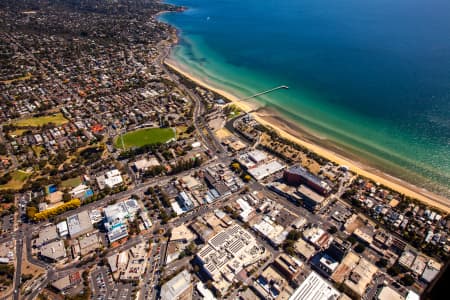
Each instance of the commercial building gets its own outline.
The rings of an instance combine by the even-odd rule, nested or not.
[[[261,164],[252,168],[247,169],[247,171],[251,176],[257,180],[261,180],[266,178],[284,169],[285,165],[276,160],[274,160],[269,162]]]
[[[262,151],[258,150],[255,150],[251,151],[241,155],[238,160],[241,165],[245,168],[248,169],[252,168],[261,163],[265,161],[268,157],[266,153]]]
[[[216,300],[216,299],[211,291],[205,287],[205,286],[202,282],[198,282],[196,285],[196,288],[199,293],[202,297],[203,300]]]
[[[184,192],[179,193],[177,197],[177,200],[180,205],[181,208],[185,211],[187,211],[193,208],[194,207],[194,203],[190,195],[187,193],[183,191]]]
[[[268,266],[261,274],[254,283],[252,287],[257,294],[259,295],[260,299],[287,299],[284,294],[286,293],[285,288],[288,287],[288,280],[283,277],[274,267]]]
[[[120,279],[126,281],[139,281],[144,273],[146,265],[147,255],[148,257],[148,252],[146,249],[146,243],[140,243],[133,247],[128,250],[128,263],[126,269],[121,273]]]
[[[241,211],[239,215],[239,218],[244,222],[248,222],[250,218],[251,218],[254,216],[255,210],[249,203],[241,198],[240,198],[236,200],[236,202],[239,206]]]
[[[140,172],[149,170],[150,169],[159,166],[160,164],[156,157],[153,156],[149,158],[144,158],[134,162],[133,166],[135,170]]]
[[[404,251],[398,261],[399,264],[409,269],[410,269],[412,265],[416,258],[416,254],[408,250]]]
[[[319,210],[326,205],[327,202],[325,197],[322,196],[315,192],[311,189],[304,185],[300,185],[297,190],[296,193],[300,196],[302,200],[302,204],[309,210],[313,211],[317,211]]]
[[[114,220],[116,221],[106,222],[104,225],[107,232],[108,241],[111,243],[115,242],[124,238],[128,236],[128,230],[127,225],[122,222],[124,221],[118,220]]]
[[[372,244],[373,242],[374,232],[372,228],[366,226],[364,227],[358,228],[357,227],[353,233],[354,236],[360,241],[368,245]]]
[[[376,300],[405,300],[405,298],[396,291],[390,287],[388,286],[384,286],[381,290],[377,296]]]
[[[183,270],[183,271],[163,285],[161,288],[161,292],[160,294],[161,300],[190,300],[192,297],[192,290],[191,275],[187,270]]]
[[[197,236],[184,224],[179,225],[181,226],[176,227],[171,230],[171,234],[170,241],[173,242],[182,242],[187,243],[191,242],[195,240]]]
[[[339,264],[340,263],[325,253],[320,253],[319,255],[315,256],[312,260],[311,264],[313,268],[319,272],[321,274],[327,277],[331,275],[337,268]]]
[[[378,268],[372,264],[367,260],[365,258],[361,258],[358,263],[353,269],[350,274],[349,278],[344,281],[344,287],[348,294],[358,298],[361,298],[365,291],[367,287],[372,281],[373,276],[378,270]]]
[[[303,184],[307,186],[315,191],[321,195],[328,195],[331,191],[331,187],[324,181],[318,177],[312,174],[304,168],[299,166],[294,166],[284,171],[284,179],[288,184],[297,186]]]
[[[99,237],[97,233],[94,233],[89,235],[81,237],[78,240],[78,244],[75,244],[74,249],[74,253],[78,253],[82,256],[86,255],[95,250],[99,248],[100,248],[101,244]]]
[[[312,272],[301,284],[295,291],[289,299],[290,300],[336,300],[340,297],[340,293],[329,283],[315,272]]]
[[[66,290],[82,282],[81,273],[78,271],[75,272],[70,274],[59,279],[55,281],[51,284],[54,288],[61,292]]]
[[[102,190],[107,187],[109,188],[113,188],[123,183],[123,179],[121,175],[119,170],[115,169],[112,169],[114,170],[109,171],[102,175],[97,177],[96,180],[100,190]]]
[[[294,280],[300,273],[303,265],[303,263],[297,259],[294,258],[284,253],[282,253],[276,258],[274,262],[274,266],[279,270],[282,275],[290,281]]]
[[[442,265],[431,259],[430,259],[427,264],[422,274],[421,279],[426,282],[429,283],[431,283],[436,277],[440,271],[442,267]]]
[[[68,230],[68,226],[66,221],[62,221],[56,225],[57,229],[58,232],[61,237],[65,237],[68,236],[69,232]]]
[[[353,252],[350,251],[343,259],[340,264],[331,276],[330,279],[335,282],[338,283],[343,283],[350,273],[355,266],[356,266],[360,259],[360,257]]]
[[[328,233],[322,229],[318,227],[313,227],[308,229],[303,232],[304,239],[311,243],[313,245],[318,249],[324,249],[328,248],[333,240],[333,237]]]
[[[274,223],[275,222],[271,221],[269,217],[264,217],[260,222],[253,225],[252,228],[256,231],[258,232],[266,238],[273,246],[278,247],[286,238],[288,234],[288,231],[285,231],[284,227]]]
[[[120,221],[124,221],[127,219],[133,219],[139,209],[139,205],[135,199],[130,198],[124,201],[119,202],[108,206],[104,208],[104,212],[105,218],[107,222],[113,222],[118,220]]]
[[[53,225],[52,225],[44,227],[42,230],[40,230],[38,238],[35,241],[35,246],[37,247],[41,247],[41,246],[56,240],[58,239],[57,227]]]
[[[316,253],[316,248],[302,239],[299,239],[294,245],[295,250],[297,254],[298,254],[307,261]]]
[[[258,245],[256,240],[247,230],[236,224],[229,227],[213,236],[203,248],[197,253],[196,257],[206,273],[212,278],[214,287],[222,293],[226,291],[232,283],[235,277],[243,268],[252,264],[263,258],[266,253],[264,247]]]
[[[91,222],[91,220],[87,211],[83,211],[79,213],[71,216],[67,218],[67,223],[69,234],[71,238],[76,238],[82,235],[90,232],[93,231],[93,226]]]
[[[44,245],[40,247],[40,254],[42,257],[54,262],[56,262],[62,259],[66,258],[66,250],[63,241],[55,241]]]
[[[328,249],[327,248],[325,252],[331,257],[337,261],[342,261],[348,251],[351,247],[351,243],[347,241],[338,238],[334,238]]]

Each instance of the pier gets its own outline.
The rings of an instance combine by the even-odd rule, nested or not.
[[[241,101],[245,101],[259,96],[273,92],[280,89],[289,89],[289,87],[285,85],[281,85],[265,91],[261,92],[245,98],[238,100]]]

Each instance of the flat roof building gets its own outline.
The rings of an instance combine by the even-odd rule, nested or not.
[[[58,232],[61,237],[65,237],[69,234],[67,222],[66,221],[62,221],[56,225]]]
[[[87,211],[83,211],[79,213],[71,216],[67,218],[67,222],[69,234],[71,238],[75,238],[87,233],[88,233],[94,230],[91,220]]]
[[[55,241],[44,245],[40,247],[40,255],[45,258],[50,260],[56,262],[64,258],[66,258],[66,250],[63,241]]]
[[[80,254],[83,256],[99,248],[101,245],[99,237],[96,232],[95,233],[88,236],[81,237],[79,238],[79,242]]]
[[[296,192],[302,199],[302,201],[306,208],[312,211],[316,211],[320,209],[324,206],[326,205],[326,198],[313,191],[313,190],[306,186],[302,184],[298,188]]]
[[[113,188],[123,183],[123,179],[121,175],[119,170],[115,169],[112,170],[107,172],[103,175],[97,177],[96,180],[100,190],[102,190],[107,187],[109,188]]]
[[[303,257],[307,262],[316,252],[316,248],[302,239],[299,239],[294,245],[294,246],[296,253]]]
[[[379,300],[405,300],[405,297],[404,297],[397,292],[395,290],[388,286],[384,286],[381,290],[376,299]]]
[[[301,184],[304,184],[318,193],[322,195],[328,195],[331,191],[331,187],[324,181],[315,175],[311,173],[306,169],[300,166],[294,166],[284,171],[284,179],[288,184],[297,186]]]
[[[327,249],[333,240],[333,237],[328,233],[322,229],[318,227],[312,227],[312,228],[305,230],[303,233],[304,238],[318,249]]]
[[[223,293],[227,290],[232,283],[236,275],[245,267],[254,263],[263,258],[266,252],[265,248],[259,245],[254,237],[246,230],[242,227],[235,224],[223,230],[212,237],[202,249],[196,255],[198,260],[203,267],[204,271],[212,278],[214,287]]]
[[[171,234],[170,241],[177,241],[190,242],[196,240],[196,235],[184,224],[179,225],[181,226],[176,227],[171,230]]]
[[[187,211],[188,210],[192,209],[194,206],[193,200],[192,199],[190,195],[183,191],[184,192],[179,193],[177,197],[177,199],[181,207]]]
[[[35,241],[35,247],[39,247],[46,244],[56,240],[59,237],[57,231],[57,226],[51,225],[52,226],[47,226],[42,229],[39,233],[38,237]]]
[[[316,273],[312,272],[301,284],[295,291],[289,299],[290,300],[337,300],[340,296],[340,292],[333,288],[332,285]]]
[[[275,259],[274,264],[279,271],[289,280],[293,280],[300,274],[303,264],[298,260],[291,257],[284,253],[282,253]]]
[[[364,294],[365,290],[371,281],[374,275],[379,269],[374,265],[364,258],[361,258],[355,268],[351,272],[349,278],[344,281],[344,286],[349,295],[353,295],[359,298]]]
[[[128,236],[128,229],[126,224],[119,220],[116,221],[108,222],[107,221],[104,225],[107,232],[108,241],[111,243],[122,239]]]
[[[163,285],[161,288],[161,292],[160,294],[161,300],[172,300],[191,299],[192,286],[191,281],[191,274],[187,270],[183,270],[183,271]]]
[[[153,157],[141,159],[133,163],[134,168],[138,171],[145,171],[158,166],[160,165],[159,161],[155,157],[151,156]]]
[[[284,169],[285,165],[276,160],[274,160],[269,162],[261,164],[252,168],[249,168],[247,171],[251,176],[257,180],[261,180],[266,178]]]
[[[55,281],[51,284],[52,286],[53,287],[60,291],[64,291],[68,289],[77,284],[81,283],[82,280],[81,275],[79,271],[77,271],[73,273],[63,277]]]

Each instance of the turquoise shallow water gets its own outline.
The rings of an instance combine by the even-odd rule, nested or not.
[[[277,110],[284,116],[321,138],[333,143],[337,147],[386,172],[446,196],[450,196],[450,2],[446,0],[399,0],[395,1],[381,0],[309,0],[299,1],[285,0],[247,1],[227,0],[210,1],[202,0],[173,0],[169,2],[190,7],[186,12],[161,15],[161,19],[180,29],[180,42],[172,51],[172,58],[197,76],[207,79],[209,83],[242,97],[283,84],[289,85],[290,90],[281,90],[256,99],[263,105]]]

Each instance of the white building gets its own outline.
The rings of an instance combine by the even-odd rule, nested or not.
[[[119,170],[115,169],[112,170],[107,172],[103,175],[99,176],[96,178],[98,186],[99,186],[100,190],[102,190],[107,187],[112,188],[113,188],[123,183],[123,179],[121,175]]]
[[[258,244],[255,238],[245,229],[238,225],[233,225],[218,233],[209,240],[207,244],[197,253],[197,258],[205,271],[213,280],[214,287],[223,293],[226,292],[232,283],[236,275],[246,267],[264,258],[266,252],[264,248]]]
[[[173,300],[180,299],[183,294],[189,293],[189,289],[191,288],[191,275],[186,269],[170,280],[161,287],[161,300]]]
[[[341,294],[328,282],[316,273],[312,272],[302,283],[295,291],[288,300],[337,300]]]
[[[62,221],[56,225],[58,233],[59,233],[60,237],[65,237],[69,234],[67,222],[66,221]]]

